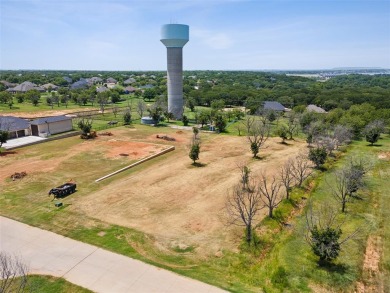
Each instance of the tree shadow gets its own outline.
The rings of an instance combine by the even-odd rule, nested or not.
[[[193,163],[191,165],[195,167],[203,167],[207,166],[207,164],[198,162]]]
[[[15,151],[2,151],[1,153],[0,151],[0,156],[5,156],[14,154],[18,153]]]
[[[380,144],[374,144],[376,143],[367,145],[369,147],[381,147],[384,145]]]
[[[294,144],[291,144],[285,141],[281,141],[283,142],[278,142],[278,144],[285,145],[286,146],[290,146]]]
[[[342,275],[346,274],[350,268],[348,265],[344,264],[336,264],[325,261],[319,261],[318,264],[320,269],[325,270],[330,273],[336,273]]]

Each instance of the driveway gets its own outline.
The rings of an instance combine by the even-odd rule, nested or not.
[[[24,137],[10,139],[5,143],[1,146],[4,147],[6,149],[8,149],[25,145],[39,141],[45,140],[47,138],[44,138],[36,136],[26,136]]]
[[[70,282],[97,292],[117,293],[124,292],[178,292],[195,293],[208,292],[213,293],[226,292],[218,288],[144,263],[94,246],[77,241],[6,218],[0,216],[0,250],[20,256],[30,268],[30,273],[50,275],[64,278]]]

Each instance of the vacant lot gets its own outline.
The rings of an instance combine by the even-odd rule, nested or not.
[[[265,150],[260,151],[261,160],[252,160],[246,137],[235,137],[201,133],[202,141],[200,159],[202,167],[192,166],[188,154],[188,145],[192,132],[163,128],[157,128],[138,126],[134,128],[119,128],[112,130],[113,136],[99,136],[96,140],[84,141],[75,137],[20,149],[0,157],[0,178],[9,194],[25,192],[25,198],[46,209],[49,199],[44,196],[50,188],[72,179],[78,183],[78,192],[63,200],[67,205],[67,210],[81,216],[88,216],[109,223],[133,228],[154,236],[159,247],[193,247],[200,253],[214,253],[223,248],[236,248],[237,232],[241,235],[242,231],[225,226],[224,202],[229,189],[239,181],[238,164],[249,163],[254,174],[264,170],[270,175],[277,172],[282,163],[306,147],[302,142],[294,141],[287,145],[280,144],[278,139],[270,139]],[[95,179],[137,160],[162,150],[170,145],[175,145],[175,151],[126,173],[99,183],[94,183]],[[27,172],[28,176],[14,183],[8,178],[15,172]],[[172,142],[156,138],[156,134],[166,134],[177,139]]]
[[[127,177],[104,186],[100,190],[82,198],[77,206],[83,213],[110,223],[134,228],[155,236],[160,246],[167,247],[195,247],[198,252],[215,253],[222,248],[233,248],[232,244],[237,240],[237,235],[230,227],[226,227],[224,206],[227,193],[239,180],[238,164],[249,163],[254,174],[264,170],[270,175],[276,173],[281,164],[291,156],[295,156],[304,146],[301,142],[294,142],[288,146],[280,144],[278,140],[270,140],[266,149],[261,152],[261,160],[252,160],[250,152],[245,137],[237,137],[202,134],[203,140],[201,148],[200,161],[205,166],[199,167],[192,166],[188,154],[188,143],[190,133],[175,134],[181,139],[177,145],[175,152],[171,154],[164,160],[149,166]],[[154,135],[145,139],[155,141]]]

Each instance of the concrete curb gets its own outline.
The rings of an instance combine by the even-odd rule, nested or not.
[[[170,146],[169,148],[162,151],[158,153],[147,157],[136,162],[118,170],[102,177],[95,180],[95,182],[99,182],[105,179],[115,175],[131,168],[150,160],[154,158],[162,155],[171,151],[175,150],[175,148],[174,146]]]

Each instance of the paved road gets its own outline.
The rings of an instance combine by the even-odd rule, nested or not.
[[[96,292],[107,292],[112,293],[129,292],[133,293],[140,292],[194,292],[199,293],[204,292],[215,293],[224,291],[220,289],[198,281],[187,278],[166,270],[155,267],[134,259],[110,252],[94,246],[77,241],[6,218],[0,216],[0,250],[20,256],[29,265],[30,273],[52,275],[58,277],[62,277],[68,281]]]

